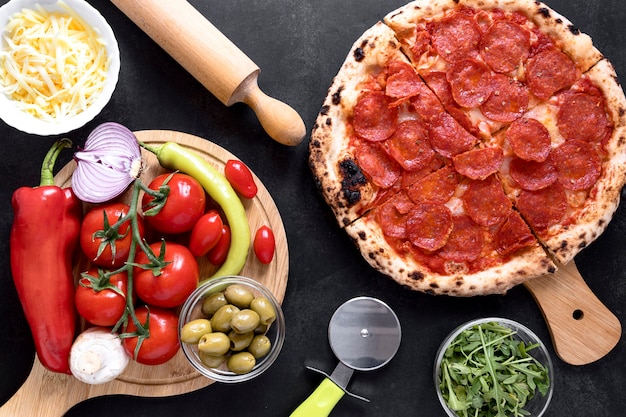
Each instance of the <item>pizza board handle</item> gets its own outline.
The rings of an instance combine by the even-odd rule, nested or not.
[[[238,102],[246,103],[254,110],[261,124],[271,138],[280,143],[291,146],[299,145],[306,133],[306,128],[301,117],[292,107],[261,92],[258,86],[257,79],[260,69],[254,62],[186,0],[111,0],[116,6],[224,104],[230,106]]]
[[[616,346],[621,336],[621,325],[617,317],[598,299],[585,282],[573,260],[566,265],[561,265],[556,273],[529,280],[524,283],[538,304],[547,323],[556,353],[563,361],[572,365],[583,365],[591,363],[605,356]]]

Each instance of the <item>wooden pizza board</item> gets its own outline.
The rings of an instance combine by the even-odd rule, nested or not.
[[[36,357],[32,369],[26,381],[13,397],[0,408],[0,417],[34,416],[41,417],[60,417],[72,406],[86,399],[98,396],[113,394],[123,394],[150,397],[176,395],[193,391],[207,386],[215,382],[199,374],[188,363],[180,350],[173,359],[162,365],[154,366],[141,365],[133,361],[119,378],[106,384],[92,385],[82,383],[72,376],[50,372],[44,368]],[[258,195],[252,199],[243,199],[252,234],[262,225],[269,225],[274,232],[276,244],[276,255],[269,265],[261,264],[252,253],[240,274],[258,280],[271,290],[281,304],[285,294],[288,277],[288,266],[289,262],[287,240],[282,220],[273,199],[258,177],[253,173],[258,189]],[[219,146],[199,137],[175,131],[152,130],[135,132],[137,138],[146,144],[157,145],[169,141],[173,141],[200,154],[209,162],[221,171],[227,160],[237,158],[232,154]],[[146,184],[157,175],[166,171],[159,166],[156,156],[142,149],[146,167],[141,177]],[[70,185],[71,175],[75,168],[75,162],[70,162],[54,177],[58,186],[66,187]],[[214,268],[207,260],[200,260],[200,269],[203,276],[210,274]]]
[[[617,344],[621,337],[622,329],[619,319],[599,300],[586,283],[573,260],[565,265],[558,265],[558,270],[553,274],[549,274],[526,281],[524,285],[530,292],[539,306],[547,324],[557,356],[566,363],[573,365],[585,365],[600,359],[610,352]]]

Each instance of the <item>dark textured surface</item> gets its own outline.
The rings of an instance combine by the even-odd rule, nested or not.
[[[274,367],[255,381],[236,385],[214,385],[186,395],[151,399],[122,396],[102,397],[85,401],[68,410],[66,416],[265,416],[287,416],[319,384],[320,376],[305,369],[311,363],[330,372],[337,363],[327,342],[326,327],[334,309],[347,299],[360,295],[376,296],[391,305],[402,323],[402,343],[396,357],[385,368],[369,373],[355,373],[350,390],[371,400],[369,404],[344,396],[331,415],[337,416],[443,416],[432,382],[432,365],[438,344],[452,328],[469,319],[484,316],[503,316],[523,322],[549,343],[549,333],[537,305],[523,286],[511,290],[508,295],[459,299],[431,296],[408,291],[370,269],[337,224],[316,190],[308,169],[306,142],[295,148],[279,145],[266,136],[251,110],[242,104],[227,108],[209,93],[108,1],[90,0],[110,22],[121,46],[122,66],[120,82],[109,105],[91,124],[69,135],[80,145],[90,130],[103,121],[117,121],[133,129],[171,129],[201,136],[222,146],[241,158],[254,170],[272,194],[285,222],[290,254],[290,274],[284,305],[288,331],[284,348]],[[191,2],[262,68],[258,83],[263,91],[292,105],[302,115],[309,132],[327,89],[350,48],[361,33],[404,1],[196,0]],[[0,122],[3,150],[0,156],[0,286],[3,297],[0,306],[0,405],[8,400],[27,377],[33,357],[33,347],[10,276],[8,239],[12,216],[9,197],[19,185],[36,185],[43,156],[55,139],[25,135]],[[547,417],[622,416],[626,386],[626,342],[624,338],[610,354],[596,363],[575,368],[555,357],[554,396]],[[626,317],[626,276],[624,257],[626,250],[626,213],[622,204],[605,234],[576,258],[578,266],[592,290],[623,322]],[[582,31],[591,35],[597,47],[612,61],[620,77],[626,77],[626,10],[621,0],[554,0],[547,3],[572,21]],[[63,153],[60,163],[68,161],[70,153]]]

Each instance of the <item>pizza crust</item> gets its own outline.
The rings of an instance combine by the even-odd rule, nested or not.
[[[620,202],[621,190],[626,182],[626,99],[623,91],[617,80],[617,76],[609,60],[603,59],[590,69],[586,74],[604,94],[609,115],[614,128],[613,133],[606,146],[608,154],[602,169],[602,175],[590,192],[591,197],[576,216],[576,224],[551,231],[554,235],[544,241],[545,246],[560,263],[565,264],[569,262],[583,249],[588,246],[603,233],[611,220]]]
[[[392,30],[380,21],[364,33],[353,45],[348,56],[338,72],[329,89],[321,111],[312,129],[310,144],[310,167],[318,186],[334,213],[340,226],[345,226],[363,214],[375,199],[377,190],[364,176],[355,163],[355,156],[349,150],[349,141],[352,133],[346,129],[346,124],[352,116],[352,112],[360,93],[362,84],[368,81],[373,73],[378,73],[393,59],[408,61],[400,51],[399,43]]]
[[[427,21],[442,17],[447,11],[456,9],[463,6],[478,9],[500,9],[506,12],[520,12],[526,16],[542,31],[558,41],[557,46],[569,55],[580,67],[581,71],[585,72],[603,58],[602,53],[594,47],[591,37],[581,32],[574,24],[542,2],[531,0],[416,0],[388,14],[383,20],[391,28],[402,38],[413,31],[413,27],[416,22]]]
[[[455,274],[445,275],[433,273],[407,254],[399,254],[388,244],[379,225],[366,216],[346,226],[345,230],[359,249],[364,259],[374,268],[400,284],[414,290],[435,295],[445,295],[462,297],[493,294],[504,294],[513,287],[527,280],[556,271],[556,266],[547,254],[544,249],[536,245],[519,252],[506,263],[489,268],[475,273],[460,272]]]

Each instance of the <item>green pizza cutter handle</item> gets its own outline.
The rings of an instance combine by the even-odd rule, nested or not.
[[[345,392],[329,378],[325,378],[319,385],[310,395],[291,415],[291,417],[324,417],[329,415],[335,406],[344,395]]]

